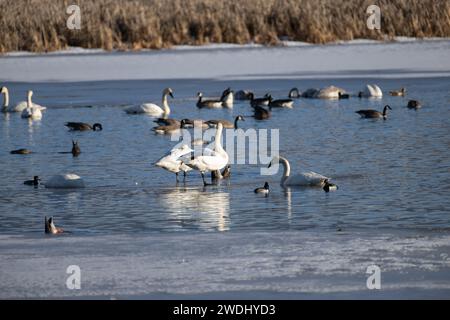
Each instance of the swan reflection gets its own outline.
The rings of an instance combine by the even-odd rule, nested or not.
[[[214,228],[220,231],[225,231],[229,230],[230,198],[229,193],[213,190],[209,191],[183,187],[178,187],[173,189],[162,190],[162,192],[158,197],[162,208],[167,209],[170,217],[179,222],[183,226],[195,226],[202,229],[209,229]]]

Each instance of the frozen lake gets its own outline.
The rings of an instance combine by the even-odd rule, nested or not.
[[[450,129],[449,106],[450,80],[449,41],[383,45],[370,44],[317,47],[188,50],[184,58],[198,64],[204,54],[221,59],[255,54],[263,65],[270,65],[268,49],[287,59],[279,69],[272,65],[262,72],[258,65],[244,66],[242,72],[233,67],[229,73],[205,69],[198,75],[182,76],[179,70],[164,71],[158,64],[169,64],[170,58],[180,59],[179,52],[4,57],[0,59],[0,79],[10,90],[12,102],[23,100],[28,88],[34,91],[33,101],[47,107],[42,120],[30,123],[16,114],[0,114],[0,180],[0,297],[108,297],[171,298],[245,297],[251,298],[365,297],[370,298],[397,297],[450,297],[450,199],[448,192],[450,185]],[[241,128],[280,129],[280,154],[288,158],[294,171],[311,170],[330,176],[339,187],[338,192],[327,194],[320,189],[283,189],[279,186],[280,174],[268,177],[259,174],[260,165],[233,165],[231,181],[204,189],[199,173],[190,172],[186,183],[176,185],[174,175],[151,165],[175,144],[170,138],[152,134],[153,117],[126,114],[123,109],[128,105],[159,100],[163,87],[174,88],[175,99],[169,101],[173,118],[232,119],[237,115],[247,116]],[[386,95],[380,100],[357,99],[334,101],[303,99],[296,100],[294,110],[274,110],[270,121],[255,121],[247,102],[236,102],[232,110],[200,110],[195,107],[197,91],[216,97],[227,87],[253,90],[258,96],[270,91],[274,97],[286,97],[290,87],[302,89],[332,85],[357,93],[366,83],[377,83]],[[85,179],[87,188],[77,191],[59,191],[25,186],[22,182],[37,174],[44,179],[62,172],[75,172]],[[320,56],[303,71],[304,60],[297,66],[293,57],[313,59],[312,49],[332,60],[335,51],[343,53],[346,62],[330,71],[322,70]],[[348,54],[363,55],[364,50],[372,54],[386,52],[384,69],[377,64],[351,69]],[[80,265],[83,273],[82,290],[73,291],[65,288],[65,268],[71,264]],[[377,264],[385,274],[381,290],[376,292],[365,289],[366,267]],[[354,111],[368,108],[381,110],[388,103],[393,109],[387,121],[362,121]],[[57,224],[72,232],[58,237],[46,237],[43,233],[43,217],[54,215]],[[68,121],[100,122],[104,129],[99,132],[70,132],[63,124]],[[256,196],[252,191],[266,181],[271,184],[271,194],[266,198]],[[405,55],[413,48],[411,59],[396,68],[389,57]],[[78,140],[82,151],[79,157],[58,153],[71,150],[71,140]],[[419,99],[425,107],[417,111],[406,109],[407,99]],[[387,92],[407,87],[408,97],[390,97]],[[32,155],[10,155],[9,150],[31,148]],[[138,74],[120,65],[120,61],[142,71]],[[104,74],[116,73],[109,81]],[[440,50],[431,51],[428,46],[437,46]],[[141,73],[150,75],[141,80]]]

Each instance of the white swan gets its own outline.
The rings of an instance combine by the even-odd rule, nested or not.
[[[68,173],[70,174],[56,175],[52,177],[44,184],[46,188],[71,189],[72,188],[84,188],[85,186],[83,179],[79,176],[75,174],[72,174]]]
[[[382,91],[379,86],[378,86],[374,84],[370,85],[369,84],[365,86],[364,90],[359,92],[358,96],[360,97],[371,98],[381,98],[383,95]]]
[[[9,106],[9,91],[6,87],[2,87],[0,91],[0,93],[4,95],[4,100],[1,111],[4,112],[21,112],[28,107],[28,101],[22,101],[17,104],[14,106]],[[44,107],[35,103],[32,103],[32,106],[42,111],[46,109],[46,107]]]
[[[209,155],[204,155],[196,157],[192,160],[187,163],[188,166],[196,170],[200,171],[204,185],[208,185],[205,180],[204,175],[205,172],[210,171],[220,170],[226,166],[228,162],[229,158],[228,154],[223,148],[221,142],[223,127],[222,123],[218,123],[215,138],[215,144],[214,151]]]
[[[323,88],[318,92],[317,97],[320,99],[339,99],[339,93],[343,93],[346,91],[341,88],[339,88],[334,86],[331,86]]]
[[[41,108],[40,106],[37,107],[33,106],[32,100],[31,100],[33,93],[34,92],[30,90],[29,89],[28,94],[27,108],[22,111],[21,117],[24,118],[28,118],[34,120],[38,120],[42,119],[42,115]]]
[[[167,88],[163,90],[162,101],[163,108],[155,104],[151,103],[145,103],[138,106],[133,106],[126,109],[125,112],[129,114],[146,114],[157,117],[166,117],[170,114],[170,110],[169,105],[167,100],[167,96],[170,95],[170,97],[174,98],[172,88]]]
[[[168,171],[176,174],[176,180],[178,183],[178,176],[179,172],[183,172],[185,178],[187,172],[193,169],[186,165],[180,158],[194,151],[189,146],[184,144],[181,147],[172,149],[170,152],[156,162],[155,166],[162,168]]]
[[[330,179],[320,174],[310,171],[304,172],[294,175],[290,176],[290,171],[291,171],[289,162],[286,158],[279,156],[274,157],[269,165],[269,167],[275,163],[280,163],[283,165],[284,169],[283,175],[279,184],[284,187],[287,186],[323,186],[326,181]]]

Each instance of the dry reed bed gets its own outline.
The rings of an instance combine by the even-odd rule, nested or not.
[[[396,36],[425,37],[450,37],[450,1],[446,0],[268,0],[83,0],[0,0],[0,52],[17,51],[21,50],[37,52],[58,50],[71,46],[122,50],[148,48],[159,49],[181,44],[199,45],[209,43],[235,43],[242,44],[252,42],[275,46],[282,39],[320,43],[359,38],[384,39]],[[370,30],[366,27],[366,8],[371,4],[378,4],[382,11],[382,31]],[[66,26],[67,15],[64,9],[71,4],[78,4],[81,9],[81,30],[69,30]]]

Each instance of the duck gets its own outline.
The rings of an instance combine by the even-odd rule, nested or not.
[[[364,90],[359,92],[358,95],[359,98],[380,98],[383,96],[382,91],[378,85],[374,84],[371,85],[367,84],[364,89]]]
[[[269,119],[271,116],[271,112],[263,107],[259,106],[254,106],[254,113],[253,117],[258,120],[262,120]]]
[[[394,90],[389,92],[391,96],[405,96],[406,94],[406,90],[403,86],[400,90]]]
[[[226,108],[233,108],[234,100],[234,92],[230,89],[232,88],[228,88],[224,90],[220,99],[222,102],[222,106]]]
[[[40,180],[39,176],[35,176],[34,175],[33,180],[28,180],[24,181],[24,185],[34,186],[38,186],[40,182],[41,178]]]
[[[215,145],[213,153],[210,155],[203,155],[195,157],[190,161],[186,164],[193,169],[199,171],[201,174],[204,186],[208,185],[205,180],[204,173],[208,171],[212,171],[219,170],[223,169],[228,163],[229,157],[226,151],[222,148],[221,142],[223,127],[222,123],[218,123],[215,136]]]
[[[211,180],[214,181],[215,181],[223,179],[227,179],[231,177],[231,167],[228,163],[228,165],[226,165],[222,172],[219,170],[211,171]]]
[[[259,106],[268,106],[271,100],[272,99],[270,94],[268,92],[264,97],[260,98],[255,98],[253,93],[250,93],[250,104],[252,107]]]
[[[64,232],[64,230],[62,228],[58,227],[55,226],[53,219],[53,217],[49,217],[47,220],[47,217],[43,217],[45,218],[45,233],[48,234],[59,234]]]
[[[203,94],[200,92],[198,92],[197,97],[198,95],[198,100],[196,106],[199,108],[220,108],[223,106],[222,101],[223,100],[203,100]]]
[[[75,174],[71,173],[66,173],[68,174],[61,174],[52,176],[48,181],[44,183],[45,188],[64,189],[71,189],[84,188],[85,186],[84,180],[79,176]]]
[[[291,99],[284,99],[272,100],[272,96],[271,98],[270,96],[269,107],[274,108],[293,108],[293,104],[295,102]]]
[[[100,131],[104,129],[100,123],[95,123],[92,125],[91,125],[87,123],[79,122],[66,122],[64,125],[68,127],[70,130],[75,131],[86,131],[90,130],[95,131]]]
[[[248,90],[240,90],[235,93],[235,97],[233,97],[237,100],[243,101],[246,100],[251,100],[251,96],[252,92]]]
[[[80,155],[81,151],[80,147],[79,146],[78,141],[76,141],[72,140],[72,148],[71,152],[74,158],[75,157],[76,157]]]
[[[167,117],[171,111],[169,106],[167,97],[169,96],[173,99],[174,97],[172,88],[165,88],[162,93],[162,102],[163,108],[153,103],[145,103],[138,106],[132,106],[124,110],[128,114],[147,114],[152,116],[161,117]]]
[[[222,123],[224,129],[238,129],[238,121],[245,121],[244,117],[241,115],[237,115],[239,116],[236,116],[234,123],[230,122],[231,121],[221,119],[219,120],[209,120],[205,122],[211,127],[217,127],[218,122]]]
[[[22,101],[17,104],[14,106],[9,106],[9,92],[7,87],[3,86],[0,90],[0,93],[4,95],[4,100],[1,111],[6,113],[7,112],[21,112],[28,107],[28,101]],[[32,102],[31,104],[34,108],[39,109],[42,111],[47,110],[45,109],[47,108]]]
[[[288,98],[292,99],[296,99],[301,97],[301,94],[297,87],[293,88],[289,91]]]
[[[388,105],[386,105],[383,110],[383,112],[381,112],[374,110],[371,109],[363,110],[356,111],[356,113],[360,115],[363,118],[383,118],[385,121],[387,117],[387,109],[392,110],[392,108]]]
[[[335,184],[329,182],[328,180],[329,179],[325,180],[324,184],[323,189],[325,192],[336,191],[338,188],[339,187]]]
[[[31,154],[32,152],[31,150],[23,148],[19,149],[10,151],[10,154],[23,154],[21,155]]]
[[[421,103],[417,100],[409,100],[407,106],[407,108],[412,109],[418,109],[422,107]]]
[[[176,181],[179,182],[178,177],[179,172],[184,172],[184,179],[186,179],[186,173],[192,170],[192,168],[186,165],[180,158],[189,154],[193,151],[188,145],[184,144],[177,148],[172,148],[169,153],[164,156],[155,163],[155,166],[159,167],[173,173],[175,173],[176,177]]]
[[[254,191],[254,193],[263,194],[268,195],[269,193],[269,183],[267,182],[265,182],[264,187],[256,188]]]
[[[317,186],[322,187],[329,178],[320,174],[310,171],[302,172],[298,174],[292,176],[290,175],[291,171],[289,161],[285,158],[281,156],[275,156],[270,163],[268,167],[270,168],[273,164],[278,163],[282,163],[284,170],[283,175],[279,184],[283,187],[292,186]]]
[[[28,97],[27,106],[22,112],[21,117],[23,118],[27,118],[33,120],[38,120],[42,119],[42,111],[41,113],[42,108],[39,106],[34,106],[32,102],[32,99],[33,91],[29,90],[27,96]]]

